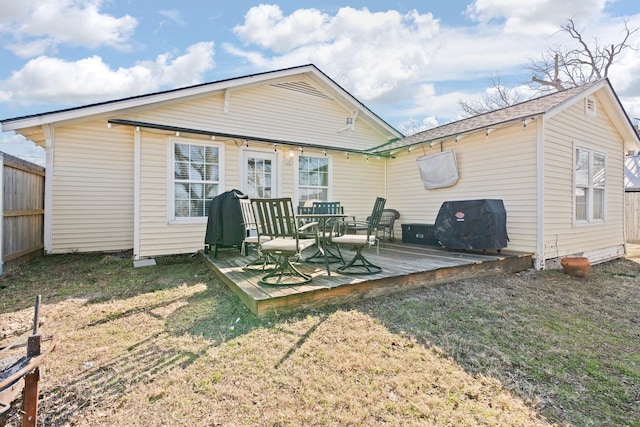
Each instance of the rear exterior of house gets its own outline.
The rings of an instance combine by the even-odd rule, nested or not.
[[[383,144],[402,135],[378,118],[311,65],[224,82],[214,87],[164,93],[144,99],[137,98],[58,112],[36,117],[12,119],[11,127],[47,149],[47,195],[45,205],[45,252],[50,253],[133,250],[135,258],[194,252],[204,247],[207,201],[226,190],[237,189],[254,196],[293,196],[297,202],[321,193],[324,198],[342,200],[349,213],[362,217],[367,215],[376,196],[382,194],[384,187],[384,160],[378,157],[367,158],[363,150]]]
[[[363,219],[369,214],[376,196],[387,197],[387,206],[401,212],[394,234],[401,235],[401,224],[423,223],[433,224],[442,202],[455,200],[502,199],[507,212],[508,249],[534,254],[536,268],[554,267],[558,257],[583,254],[596,263],[623,255],[625,248],[624,223],[624,152],[638,149],[638,137],[607,80],[553,94],[497,111],[448,124],[405,138],[313,66],[304,66],[67,110],[3,121],[4,130],[15,130],[47,149],[45,216],[45,252],[50,253],[133,250],[135,258],[194,252],[204,247],[207,201],[226,190],[237,189],[253,197],[292,196],[296,204],[311,198],[341,201],[347,213]],[[455,153],[459,178],[453,185],[425,190],[416,159],[452,149]]]
[[[402,212],[402,222],[433,224],[442,202],[454,200],[502,199],[507,213],[508,249],[534,253],[536,268],[557,267],[559,257],[572,255],[587,256],[595,263],[619,257],[625,253],[624,153],[637,146],[638,140],[608,83],[603,81],[583,91],[578,90],[555,103],[547,103],[544,109],[522,116],[515,115],[509,120],[476,128],[458,135],[451,132],[444,137],[430,139],[426,134],[418,145],[419,136],[405,139],[415,143],[411,147],[399,148],[395,159],[389,160],[387,188],[389,204]],[[455,151],[460,179],[452,186],[426,190],[422,184],[416,159],[441,151]]]

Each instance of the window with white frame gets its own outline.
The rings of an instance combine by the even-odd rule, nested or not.
[[[574,217],[576,222],[586,222],[603,221],[605,212],[605,193],[606,171],[606,155],[588,149],[580,148],[575,148],[574,181]]]
[[[298,161],[298,182],[299,202],[302,203],[307,200],[320,200],[327,201],[329,197],[330,184],[329,175],[329,156],[320,156],[300,155]]]
[[[210,144],[200,144],[173,140],[173,203],[173,216],[176,220],[181,219],[207,217],[209,202],[220,193],[220,178],[221,155],[219,146]]]

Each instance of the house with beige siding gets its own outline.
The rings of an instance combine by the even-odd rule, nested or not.
[[[433,223],[443,202],[452,200],[503,199],[507,215],[508,249],[533,253],[536,268],[556,268],[561,256],[587,256],[593,264],[622,256],[626,251],[624,192],[625,153],[638,148],[640,140],[608,80],[604,80],[551,94],[499,110],[444,125],[388,144],[385,152],[389,154],[386,191],[389,196],[388,204],[401,211],[403,221]],[[446,151],[454,152],[459,178],[454,185],[438,188],[424,189],[415,160]],[[407,172],[415,171],[414,179],[408,179]]]
[[[608,80],[549,95],[505,109],[455,122],[405,137],[314,66],[306,65],[47,113],[2,120],[3,130],[17,132],[46,149],[45,252],[50,253],[133,250],[134,259],[199,251],[203,248],[208,201],[227,190],[237,189],[252,197],[291,196],[297,204],[309,199],[340,200],[349,214],[362,218],[368,216],[376,196],[387,197],[387,207],[400,211],[396,234],[401,234],[401,224],[434,222],[442,202],[451,200],[502,199],[507,210],[508,249],[534,253],[536,268],[550,267],[559,256],[583,254],[598,262],[621,256],[625,251],[624,220],[624,152],[639,149],[639,139]],[[457,181],[438,188],[426,188],[417,163],[440,152],[453,157]]]
[[[132,250],[136,259],[169,254],[192,253],[204,247],[207,202],[225,190],[238,189],[251,196],[271,197],[292,196],[298,201],[313,198],[349,200],[348,209],[352,214],[366,216],[376,195],[385,192],[385,155],[369,155],[370,149],[401,137],[401,133],[381,119],[312,64],[118,100],[1,121],[4,131],[15,131],[46,149],[45,231],[44,248],[46,253]]]

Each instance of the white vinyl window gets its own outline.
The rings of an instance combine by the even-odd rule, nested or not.
[[[300,155],[298,161],[298,185],[299,203],[303,203],[308,200],[317,200],[328,201],[330,193],[330,183],[329,174],[330,158],[327,156],[320,156]]]
[[[195,143],[173,140],[172,144],[173,182],[173,220],[181,220],[195,218],[202,218],[208,215],[207,209],[210,201],[220,193],[221,183],[221,148],[216,145]]]
[[[575,221],[581,223],[586,223],[600,221],[604,221],[605,217],[605,207],[606,159],[606,155],[583,148],[575,148],[574,179],[574,203]]]

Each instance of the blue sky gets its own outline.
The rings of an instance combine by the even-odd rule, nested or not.
[[[640,27],[640,4],[635,0],[595,0],[357,1],[222,1],[114,0],[0,0],[0,119],[4,119],[205,82],[313,63],[393,126],[406,133],[460,118],[459,102],[477,100],[491,87],[490,77],[498,73],[505,84],[513,87],[531,80],[521,65],[538,56],[549,46],[575,44],[557,29],[572,17],[588,42],[610,43],[619,41],[625,18],[631,28]],[[631,118],[640,117],[640,31],[629,42],[637,50],[626,50],[608,76]],[[41,164],[44,152],[11,132],[0,134],[0,150]]]

